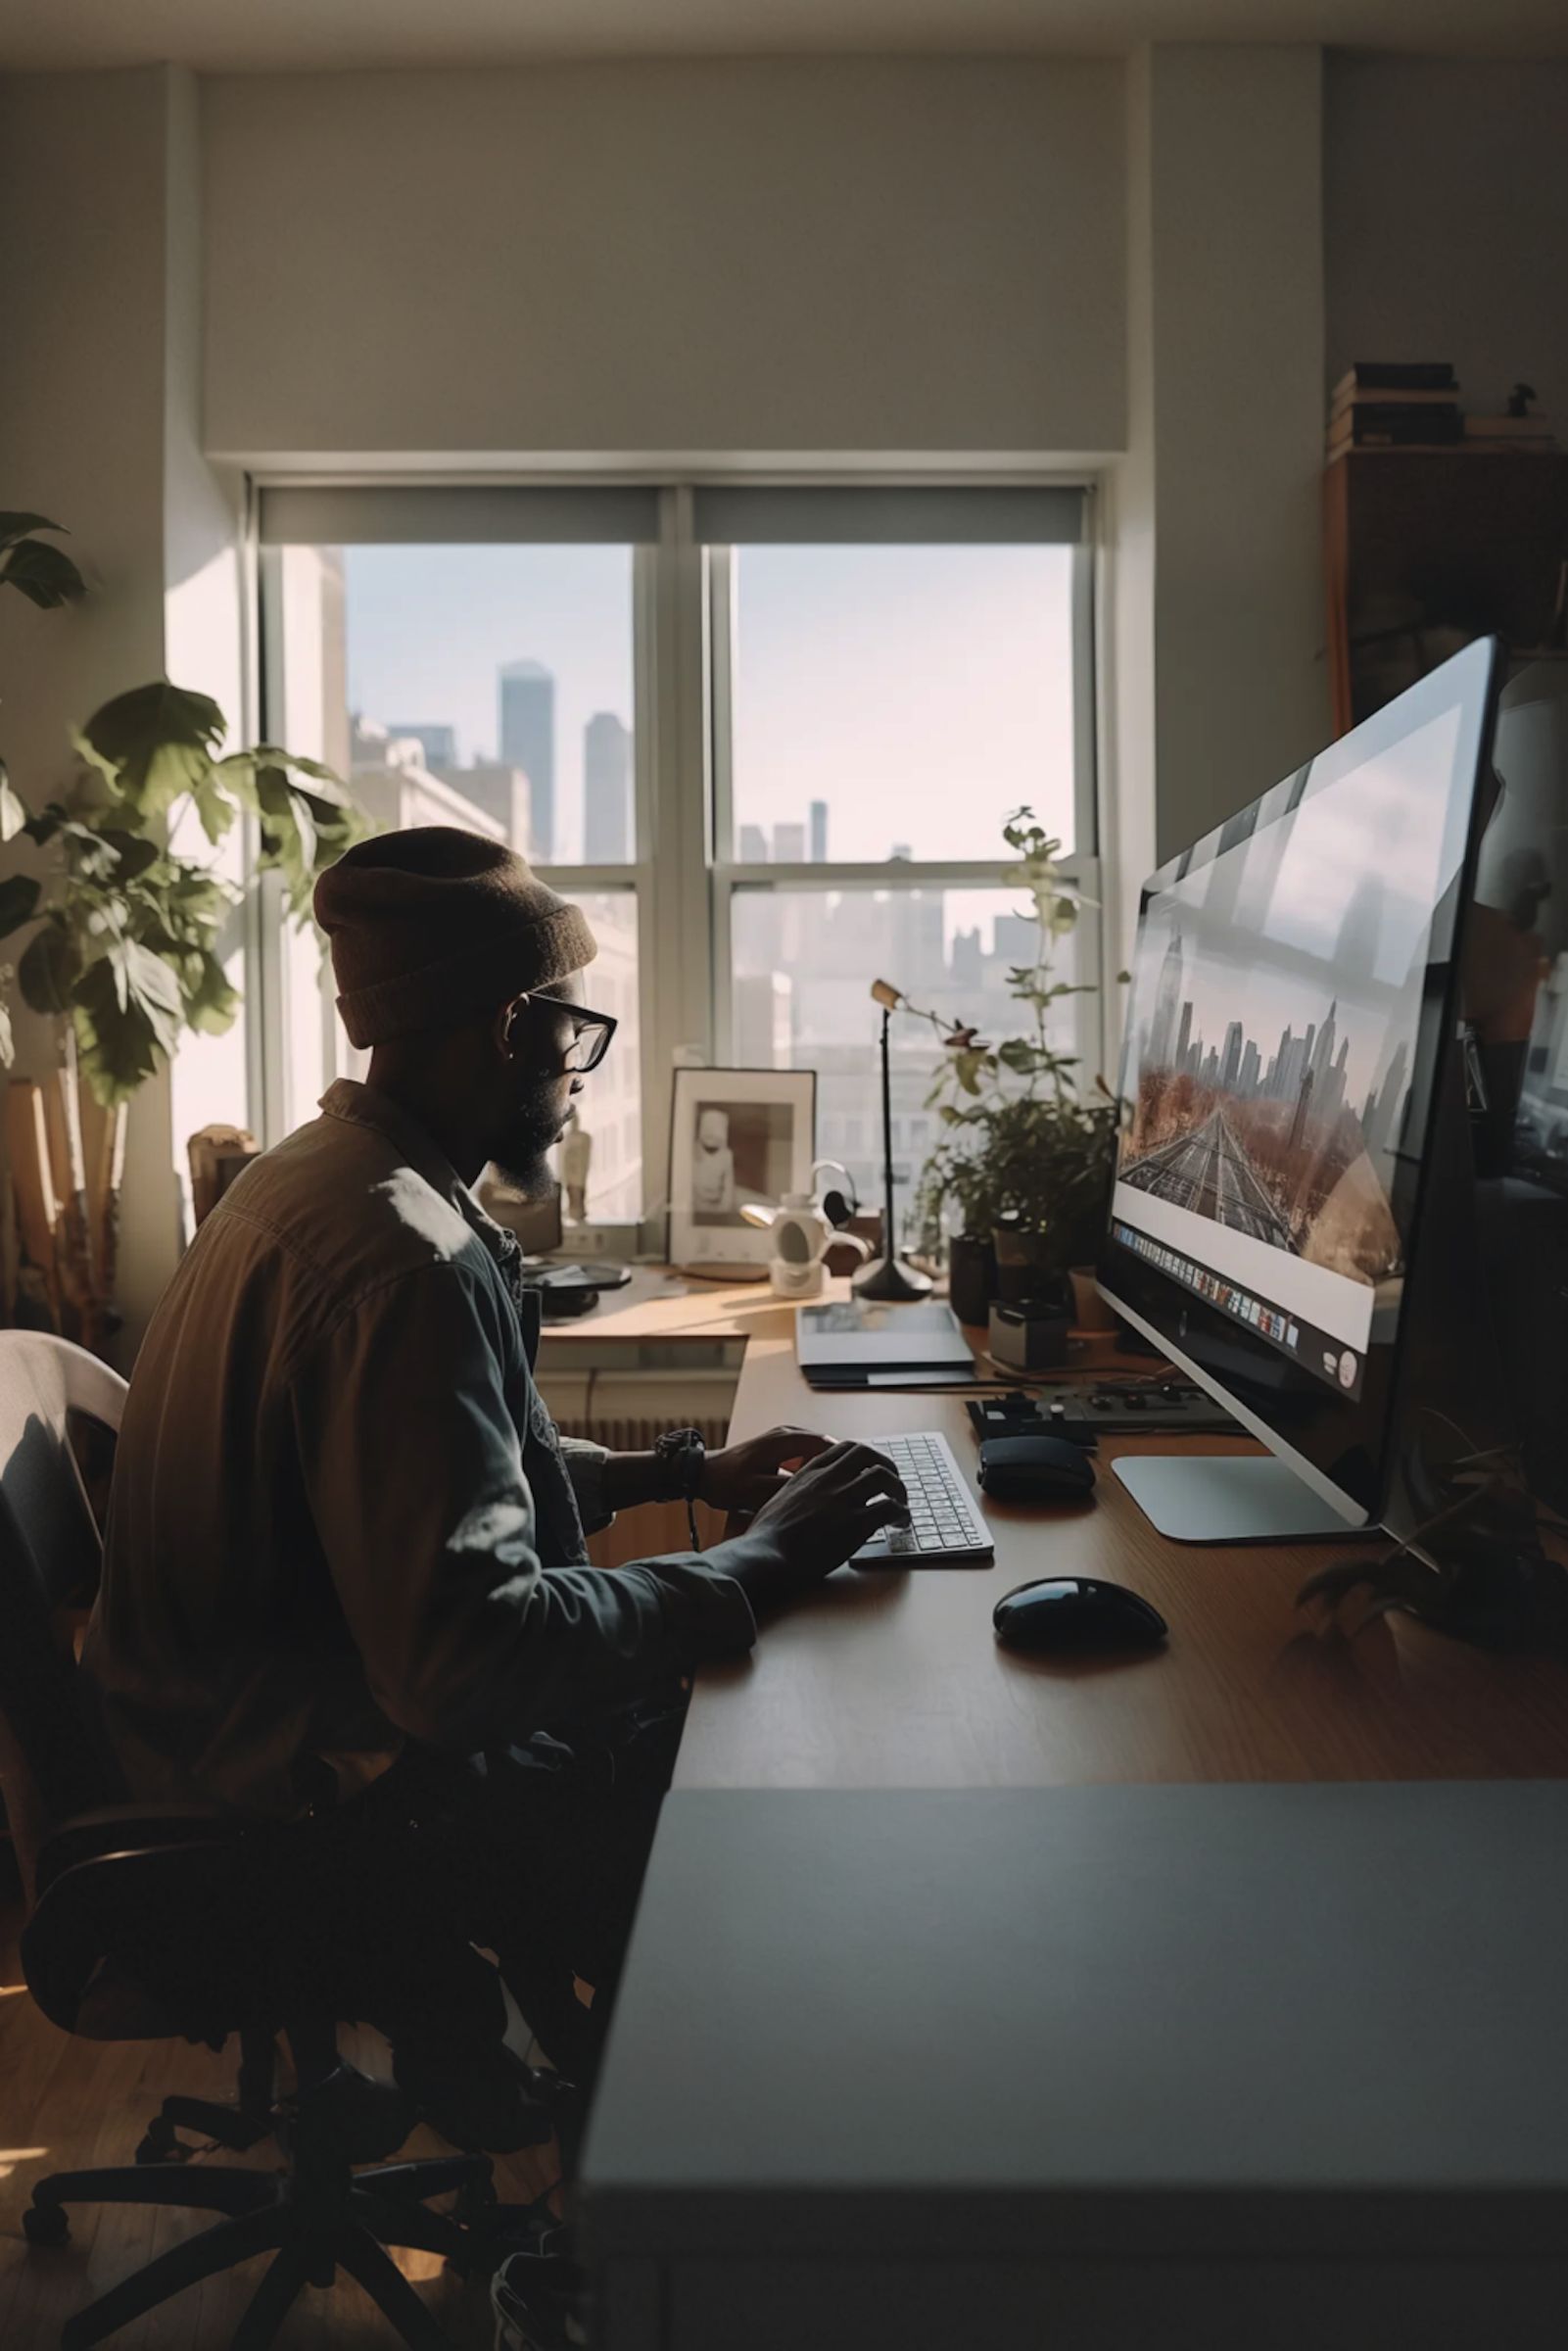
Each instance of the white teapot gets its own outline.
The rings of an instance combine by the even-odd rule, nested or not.
[[[797,1301],[819,1296],[824,1285],[824,1259],[834,1240],[849,1244],[865,1262],[871,1253],[867,1242],[840,1229],[851,1212],[840,1193],[830,1192],[822,1202],[811,1192],[785,1192],[771,1222],[770,1284],[775,1294]]]

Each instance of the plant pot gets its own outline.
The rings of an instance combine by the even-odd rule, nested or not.
[[[1098,1291],[1094,1267],[1071,1268],[1069,1275],[1073,1296],[1073,1326],[1079,1330],[1113,1332],[1117,1328],[1117,1317]]]
[[[987,1321],[991,1303],[996,1294],[997,1267],[995,1251],[991,1240],[973,1236],[958,1236],[950,1241],[948,1253],[949,1303],[961,1323],[983,1326]]]
[[[997,1269],[996,1297],[1011,1306],[1038,1306],[1055,1308],[1065,1315],[1071,1314],[1071,1291],[1067,1275],[1054,1261],[1053,1238],[1047,1231],[1004,1224],[995,1227],[993,1236]]]

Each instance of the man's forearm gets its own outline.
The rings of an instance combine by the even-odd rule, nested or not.
[[[600,1465],[601,1493],[605,1508],[615,1511],[652,1501],[669,1499],[669,1475],[666,1467],[651,1451],[609,1453]]]

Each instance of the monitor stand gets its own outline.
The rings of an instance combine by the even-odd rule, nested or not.
[[[1275,1457],[1179,1455],[1122,1455],[1112,1463],[1114,1472],[1160,1533],[1175,1541],[1211,1545],[1350,1539],[1379,1530],[1353,1527]]]

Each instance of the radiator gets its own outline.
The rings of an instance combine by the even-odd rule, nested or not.
[[[711,1451],[726,1444],[736,1382],[735,1372],[696,1368],[689,1370],[559,1369],[552,1365],[540,1375],[541,1390],[561,1434],[593,1440],[614,1451],[647,1452],[660,1434],[674,1427],[696,1426]]]
[[[589,1414],[557,1416],[557,1425],[562,1435],[590,1440],[617,1452],[643,1452],[651,1450],[657,1438],[672,1426],[695,1426],[710,1450],[719,1450],[727,1441],[729,1416],[697,1415],[677,1413],[660,1416]]]

